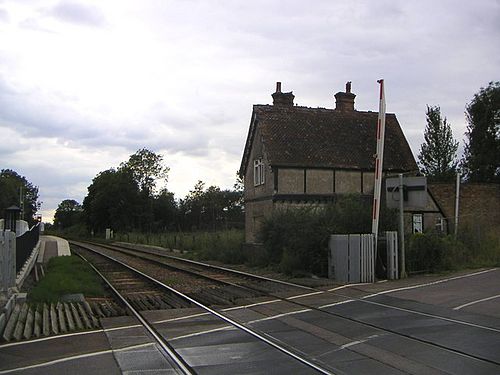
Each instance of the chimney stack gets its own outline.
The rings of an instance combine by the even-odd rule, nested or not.
[[[283,93],[281,91],[281,82],[276,82],[276,92],[272,94],[273,101],[273,105],[279,107],[293,107],[293,103],[294,97],[293,92]]]
[[[336,107],[335,109],[339,111],[354,111],[354,100],[356,95],[351,93],[351,81],[346,82],[346,92],[339,92],[334,95],[334,96],[336,100]]]

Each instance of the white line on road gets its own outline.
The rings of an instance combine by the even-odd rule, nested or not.
[[[34,339],[27,341],[22,341],[9,343],[1,345],[0,344],[0,349],[2,349],[8,347],[16,346],[21,345],[27,345],[38,342],[50,340],[63,338],[67,337],[91,334],[102,332],[104,332],[103,328],[97,330],[85,331],[81,332],[77,332],[46,337]]]
[[[497,270],[499,268],[494,268],[477,272],[458,276],[453,277],[439,280],[427,283],[414,285],[410,286],[397,288],[383,291],[368,295],[360,298],[365,299],[385,294],[401,291],[414,289],[438,284],[455,280],[475,276]]]
[[[479,303],[491,300],[500,297],[500,294],[493,296],[477,300],[461,305],[453,308],[453,310],[459,310],[465,307],[466,307]]]
[[[35,364],[21,367],[4,370],[0,370],[0,374],[5,374],[35,368],[48,366],[64,362],[85,358],[98,356],[100,355],[123,351],[145,347],[155,345],[154,343],[144,343],[146,344],[141,344],[127,347],[113,350],[113,349],[104,350],[95,352],[78,355],[72,356]]]

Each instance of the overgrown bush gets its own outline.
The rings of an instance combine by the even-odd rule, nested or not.
[[[463,226],[459,232],[459,240],[464,243],[468,250],[470,267],[481,267],[500,266],[500,233],[497,228],[477,221],[476,223]]]
[[[467,250],[463,243],[454,239],[453,236],[447,235],[447,236],[436,233],[416,233],[411,236],[408,241],[409,245],[406,253],[408,272],[417,272],[421,271],[432,272],[446,270],[451,270],[461,268],[467,263]]]
[[[244,230],[231,229],[227,231],[182,233],[177,232],[161,233],[116,233],[114,240],[135,243],[159,246],[171,249],[188,250],[187,256],[194,259],[205,260],[215,260],[230,264],[237,264],[246,262],[245,256],[241,249],[244,239]]]
[[[340,198],[334,203],[324,206],[312,206],[308,208],[293,208],[277,210],[268,218],[264,220],[260,233],[260,238],[266,250],[268,259],[271,264],[278,265],[281,271],[287,274],[296,276],[307,274],[327,276],[327,268],[328,240],[331,234],[366,233],[371,232],[371,202],[358,195],[349,195]],[[396,228],[395,216],[392,211],[384,210],[381,215],[380,230],[392,230]]]
[[[430,272],[452,270],[467,268],[488,267],[500,265],[500,237],[496,230],[488,230],[480,235],[470,228],[464,227],[460,231],[459,239],[455,239],[453,235],[444,235],[437,233],[420,233],[410,236],[406,253],[407,264],[409,272]]]

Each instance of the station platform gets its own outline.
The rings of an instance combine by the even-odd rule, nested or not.
[[[71,255],[70,249],[68,241],[62,238],[54,236],[48,235],[40,236],[40,250],[37,261],[39,263],[47,263],[49,259],[55,256],[67,256]]]

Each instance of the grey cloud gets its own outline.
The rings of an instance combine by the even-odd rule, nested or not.
[[[96,7],[80,3],[69,1],[61,1],[56,6],[51,9],[50,13],[56,18],[66,22],[90,26],[104,26],[106,22],[104,14]]]
[[[67,142],[70,146],[96,148],[117,146],[133,152],[139,148],[146,147],[157,149],[165,149],[171,152],[182,152],[188,155],[198,156],[206,153],[210,141],[214,136],[214,130],[225,122],[223,114],[214,115],[208,114],[202,116],[181,111],[169,112],[158,107],[150,113],[144,116],[140,123],[134,123],[116,124],[102,116],[91,118],[75,111],[65,104],[65,98],[58,96],[52,101],[47,100],[45,95],[41,92],[34,91],[28,92],[19,91],[10,85],[0,75],[0,124],[16,131],[26,138],[34,138],[47,137],[57,138],[62,143]]]
[[[0,22],[4,22],[7,23],[11,20],[10,19],[8,12],[4,9],[0,9]]]

